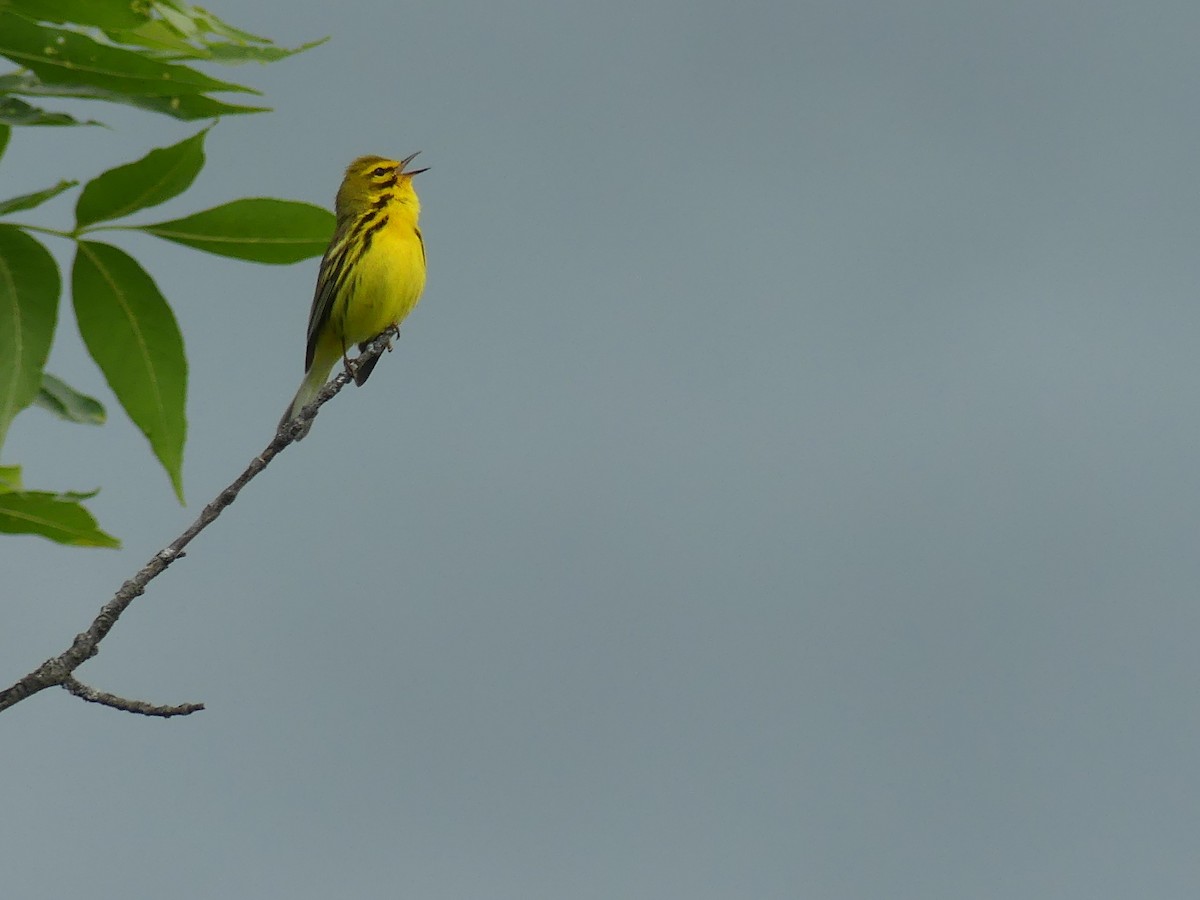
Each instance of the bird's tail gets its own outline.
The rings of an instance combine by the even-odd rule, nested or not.
[[[295,396],[282,417],[277,427],[277,431],[284,429],[301,411],[304,407],[313,401],[320,392],[325,383],[326,368],[314,364],[307,372]],[[302,429],[296,434],[295,439],[299,440],[306,436],[311,427],[312,419],[304,423]]]

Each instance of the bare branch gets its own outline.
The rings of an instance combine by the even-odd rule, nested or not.
[[[188,715],[206,708],[203,703],[191,703],[172,706],[153,705],[145,701],[125,699],[110,693],[99,691],[81,683],[72,675],[68,675],[60,685],[73,695],[83,700],[127,712],[147,716],[169,718],[175,716]]]
[[[74,670],[99,652],[99,645],[134,599],[143,593],[149,583],[176,560],[184,556],[185,547],[233,502],[244,487],[266,467],[275,456],[305,433],[321,407],[353,380],[353,374],[341,372],[324,386],[317,398],[281,429],[263,451],[255,457],[241,474],[206,506],[192,525],[166,547],[154,555],[134,576],[123,584],[111,600],[105,604],[87,630],[77,635],[69,648],[58,656],[47,660],[39,667],[0,693],[0,712],[46,688],[61,685],[76,696],[114,708],[151,715],[181,715],[203,706],[196,704],[179,707],[158,707],[136,701],[130,701],[86,687],[73,679]],[[375,338],[357,358],[349,361],[351,372],[373,364],[390,347],[399,330],[393,327]],[[127,708],[139,704],[143,709]]]

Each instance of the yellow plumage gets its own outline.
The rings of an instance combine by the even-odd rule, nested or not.
[[[346,356],[351,346],[366,344],[390,326],[398,325],[417,304],[425,284],[425,250],[418,225],[420,206],[411,178],[426,169],[403,171],[415,154],[399,162],[372,155],[357,158],[347,169],[336,199],[337,230],[322,260],[309,319],[305,378],[279,424],[282,429],[320,392],[335,361]],[[369,376],[374,363],[357,370],[354,380],[361,385]],[[297,440],[307,432],[307,427],[297,435]]]

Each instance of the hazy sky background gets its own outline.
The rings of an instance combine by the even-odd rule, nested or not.
[[[271,3],[214,6],[216,12],[289,45],[329,34],[329,44],[281,64],[226,73],[263,88],[273,115],[222,121],[208,139],[208,165],[192,192],[138,218],[150,222],[253,194],[331,203],[344,165],[359,153],[424,154],[420,187],[431,273],[425,299],[368,385],[327,405],[308,440],[284,454],[130,611],[79,677],[99,688],[164,703],[204,700],[207,712],[166,722],[121,715],[49,690],[0,716],[0,868],[4,897],[197,898],[1062,898],[1193,897],[1200,879],[1199,659],[1200,143],[1196,3],[933,2]],[[266,442],[302,374],[304,329],[317,263],[259,268],[124,234],[113,240],[145,260],[180,319],[191,362],[185,510],[83,351],[66,304],[51,369],[108,402],[113,420],[101,430],[65,425],[34,409],[17,419],[3,453],[33,487],[104,490],[92,505],[123,551],[65,549],[31,537],[1,540],[0,673],[8,684],[66,646],[122,581],[179,532]],[[116,130],[17,131],[0,168],[0,197],[95,174],[197,130],[119,109],[88,108]],[[67,226],[75,193],[24,219]]]

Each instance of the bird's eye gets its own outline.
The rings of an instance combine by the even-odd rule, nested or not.
[[[371,173],[373,177],[381,177],[387,174],[388,170],[384,167],[377,167]]]

